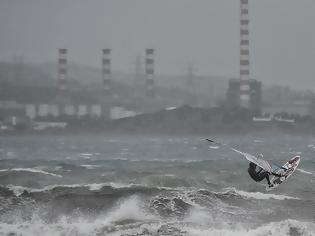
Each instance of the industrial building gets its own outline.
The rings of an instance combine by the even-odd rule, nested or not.
[[[249,110],[252,114],[257,115],[261,115],[262,103],[262,89],[261,82],[250,78],[250,29],[249,25],[250,21],[249,14],[249,0],[240,0],[240,59],[239,63],[240,67],[240,75],[239,79],[229,79],[228,89],[226,95],[226,100],[225,107],[227,112],[235,112],[240,110],[241,108]]]
[[[100,88],[95,91],[85,90],[84,88],[78,89],[72,89],[70,86],[68,70],[68,49],[61,47],[58,51],[58,64],[56,86],[52,87],[35,87],[31,85],[27,86],[21,86],[18,84],[3,84],[0,88],[0,119],[5,119],[12,116],[32,120],[61,120],[68,118],[117,119],[136,115],[134,111],[125,108],[113,98],[111,68],[111,49],[106,48],[102,50],[100,84]],[[151,101],[155,97],[154,74],[154,49],[145,49],[145,68],[144,73],[146,77],[145,84],[145,93],[147,98]]]
[[[237,111],[241,108],[243,108],[241,105],[241,98],[240,93],[241,95],[241,83],[243,82],[238,79],[230,79],[228,88],[226,96],[226,110],[231,112],[236,111]],[[250,110],[252,114],[256,115],[260,115],[262,110],[262,85],[259,81],[252,79],[246,82],[249,84],[249,102],[248,107],[245,108]]]
[[[250,26],[249,9],[249,0],[240,0],[240,65],[240,82],[241,80],[240,87],[240,104],[242,108],[251,109],[251,97],[250,92],[251,94],[250,75],[250,29],[249,24]]]

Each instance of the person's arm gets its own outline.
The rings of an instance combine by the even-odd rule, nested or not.
[[[264,170],[260,167],[258,168],[260,168],[258,172],[257,170],[257,174],[259,174]]]

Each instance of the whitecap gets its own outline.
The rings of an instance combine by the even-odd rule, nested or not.
[[[4,169],[0,170],[0,172],[29,172],[43,174],[52,176],[60,178],[62,178],[62,176],[57,174],[52,173],[41,170],[30,168],[14,168],[10,169]]]
[[[81,187],[85,185],[78,184],[74,184],[72,185],[49,185],[43,188],[33,188],[21,186],[12,185],[8,185],[7,188],[11,190],[17,196],[19,196],[25,191],[29,193],[35,193],[49,191],[55,188],[60,187],[72,188]]]
[[[298,169],[296,170],[302,173],[310,175],[314,175],[314,174],[308,171],[302,169]]]
[[[234,188],[229,188],[228,191],[233,191],[241,196],[248,198],[260,200],[267,200],[271,199],[278,200],[300,200],[300,198],[283,195],[272,194],[268,193],[256,192],[249,192],[241,190],[238,190]]]
[[[88,156],[92,156],[94,154],[90,153],[82,153],[79,155]]]
[[[256,228],[250,228],[242,224],[230,224],[230,225],[223,223],[216,224],[216,226],[208,228],[202,227],[195,227],[187,225],[182,228],[189,236],[207,236],[211,235],[230,236],[249,236],[266,235],[283,236],[292,235],[292,229],[296,229],[296,235],[311,236],[315,235],[315,224],[311,222],[303,222],[295,220],[289,220],[291,219],[278,222],[273,222],[259,226]]]
[[[79,235],[83,236],[94,235],[106,235],[108,236],[129,235],[124,233],[136,226],[135,230],[141,230],[142,225],[148,222],[147,227],[150,227],[150,231],[154,231],[157,232],[158,227],[160,224],[157,217],[146,212],[143,201],[139,197],[133,196],[129,198],[121,201],[106,214],[98,216],[97,218],[91,218],[84,216],[74,218],[72,215],[71,217],[65,216],[61,217],[57,220],[55,222],[47,223],[36,214],[28,221],[23,221],[12,224],[4,223],[0,223],[0,235],[27,235],[38,236],[47,235],[52,236],[65,235],[74,236]],[[140,222],[139,224],[135,223],[128,224],[128,226],[117,224],[114,223],[118,222],[122,222],[126,220],[131,220],[131,222]],[[155,226],[150,224],[156,222]]]
[[[207,221],[199,223],[164,222],[157,217],[146,213],[143,209],[141,199],[136,197],[132,197],[122,202],[105,215],[101,215],[94,219],[82,216],[76,218],[64,216],[54,222],[48,224],[38,216],[36,214],[30,221],[20,222],[14,224],[0,223],[2,235],[30,235],[34,236],[51,235],[67,235],[71,236],[78,235],[84,236],[91,235],[122,236],[120,235],[165,235],[200,236],[210,236],[214,235],[227,236],[255,236],[259,235],[282,236],[292,235],[292,229],[296,231],[295,235],[311,236],[315,235],[315,224],[312,222],[308,222],[289,219],[277,222],[271,222],[254,227],[250,227],[243,223],[230,223],[223,220],[215,224],[207,224]],[[169,229],[174,231],[174,235],[171,231],[164,234],[157,233],[164,225],[169,225]],[[130,223],[127,225],[118,225],[114,222],[122,222],[125,220],[132,220],[136,223]]]
[[[20,196],[25,190],[29,193],[35,193],[49,191],[53,190],[55,188],[76,188],[85,187],[89,189],[91,191],[96,191],[100,190],[104,187],[106,186],[111,187],[115,189],[125,188],[140,187],[149,187],[145,185],[135,184],[127,184],[116,182],[110,182],[108,183],[98,183],[80,184],[60,185],[49,185],[42,188],[33,188],[21,186],[13,185],[7,185],[6,187],[13,192],[16,196]],[[159,189],[169,189],[165,187],[161,188]]]
[[[84,164],[86,165],[82,165],[80,166],[90,170],[97,169],[95,168],[99,168],[102,166],[100,165],[92,165]]]
[[[156,219],[156,217],[150,214],[149,214],[143,210],[144,208],[143,201],[137,196],[133,196],[121,202],[118,206],[114,207],[112,211],[108,214],[107,220],[111,222],[115,222],[124,220],[128,219],[132,219],[137,221],[154,220]]]
[[[254,140],[255,143],[263,143],[263,141],[261,140]]]

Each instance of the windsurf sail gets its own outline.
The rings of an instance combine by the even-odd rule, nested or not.
[[[268,161],[262,159],[254,156],[248,153],[243,152],[232,147],[226,144],[222,143],[209,139],[205,139],[205,140],[220,146],[223,146],[237,153],[238,153],[244,157],[249,161],[254,163],[258,166],[265,170],[266,171],[270,173],[273,173],[274,171],[271,165]]]
[[[273,169],[268,161],[264,160],[247,153],[243,153],[244,157],[249,161],[254,163],[258,166],[265,170],[266,171],[270,173],[273,173]]]

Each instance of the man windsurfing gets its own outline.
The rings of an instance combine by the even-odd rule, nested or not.
[[[269,178],[269,176],[271,174],[277,177],[282,177],[282,174],[270,173],[267,171],[260,167],[256,164],[252,162],[249,163],[248,172],[250,176],[254,181],[259,182],[263,180],[264,179],[266,179],[269,186],[269,187],[273,187],[273,183],[272,185]]]
[[[250,176],[254,181],[259,182],[266,178],[268,185],[269,188],[272,188],[274,185],[270,182],[269,175],[273,175],[277,177],[281,177],[283,176],[280,172],[279,174],[275,173],[274,174],[274,169],[272,167],[269,162],[262,159],[262,154],[258,155],[258,157],[252,155],[238,150],[225,144],[220,143],[212,140],[210,139],[205,139],[208,141],[215,144],[229,148],[229,149],[238,153],[245,157],[250,163],[249,164],[248,172]],[[277,168],[281,168],[285,170],[286,171],[285,167],[277,166]]]

